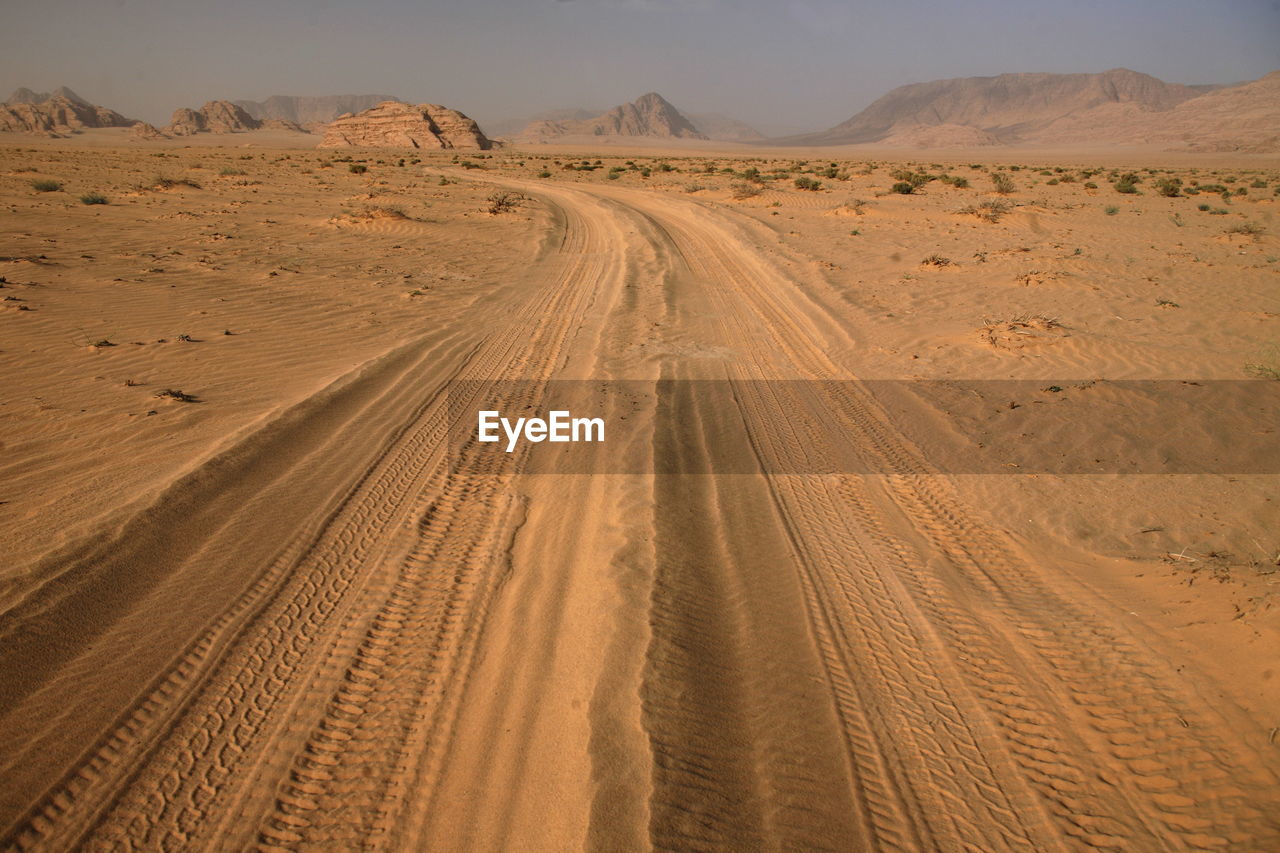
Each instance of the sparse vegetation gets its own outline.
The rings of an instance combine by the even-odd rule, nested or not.
[[[1104,213],[1109,216],[1113,216],[1119,213],[1119,207],[1114,205],[1109,205],[1104,208]]]
[[[737,200],[743,200],[758,196],[763,192],[762,188],[752,183],[743,181],[734,183],[731,188],[732,197]]]
[[[1119,178],[1113,183],[1113,187],[1118,193],[1125,194],[1138,194],[1137,184],[1142,180],[1136,173],[1131,172],[1124,175]]]
[[[943,267],[951,265],[952,261],[948,258],[936,253],[928,256],[921,261],[921,264],[926,266]]]
[[[1165,177],[1157,180],[1154,185],[1158,194],[1164,197],[1178,197],[1181,191],[1182,185],[1181,179],[1174,177]]]
[[[1245,222],[1226,228],[1225,233],[1229,235],[1236,234],[1246,236],[1256,239],[1266,232],[1260,225],[1250,222]]]
[[[1016,187],[1011,177],[1005,173],[1001,172],[996,172],[991,175],[994,190],[999,194],[1006,195],[1013,193]]]
[[[153,395],[157,398],[171,399],[180,402],[188,403],[197,401],[197,397],[187,393],[179,389],[165,389]]]
[[[348,167],[349,172],[353,174],[365,174],[368,170],[367,166],[363,164],[351,163]]]
[[[60,191],[63,186],[61,182],[49,179],[39,179],[31,181],[31,188],[37,192],[53,192]]]
[[[497,215],[515,210],[526,199],[522,194],[510,191],[498,191],[489,196],[488,200],[489,204],[487,210],[492,215]]]
[[[957,212],[964,215],[973,215],[984,221],[993,223],[997,222],[1007,213],[1011,210],[1010,203],[997,200],[983,202],[975,206],[969,206],[961,209]]]
[[[801,176],[794,179],[794,186],[798,189],[808,191],[816,191],[822,189],[822,182],[806,176]]]
[[[87,205],[104,205],[108,203],[107,197],[101,193],[91,192],[80,196],[81,203]]]

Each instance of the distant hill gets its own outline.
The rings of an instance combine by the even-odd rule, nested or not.
[[[696,128],[709,139],[714,140],[740,142],[757,141],[766,138],[759,131],[743,122],[715,113],[687,113],[687,117]]]
[[[90,102],[78,95],[66,86],[60,86],[52,92],[36,92],[30,89],[23,87],[16,89],[5,103],[9,105],[24,104],[37,104],[45,102],[55,97],[61,97],[81,106],[93,106]]]
[[[707,139],[685,116],[657,93],[647,93],[633,102],[617,106],[602,114],[589,118],[573,120],[543,120],[532,122],[519,133],[517,138],[526,142],[548,142],[564,137],[587,136]]]
[[[283,120],[302,125],[325,124],[344,114],[361,112],[383,102],[400,100],[391,95],[371,94],[348,94],[344,95],[310,96],[274,95],[262,101],[244,100],[231,101],[255,120]]]
[[[1201,94],[1191,87],[1168,83],[1151,76],[1121,68],[1098,74],[1017,73],[988,77],[955,78],[907,85],[893,90],[850,119],[826,131],[783,139],[778,143],[803,145],[835,145],[879,142],[915,127],[946,125],[961,126],[978,129],[1000,143],[1035,142],[1039,133],[1063,118],[1108,105],[1129,104],[1148,112],[1166,111]]]
[[[22,132],[58,135],[88,128],[115,127],[127,127],[138,123],[108,108],[95,105],[82,98],[66,87],[60,87],[51,93],[38,93],[26,88],[18,88],[0,108],[0,132]]]

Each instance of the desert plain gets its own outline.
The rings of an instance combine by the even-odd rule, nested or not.
[[[1280,476],[1276,469],[1123,473],[1131,439],[1074,427],[1091,409],[1128,400],[1111,382],[1254,383],[1264,397],[1280,374],[1280,162],[1273,156],[1102,149],[976,150],[773,149],[711,144],[516,145],[489,151],[318,150],[292,133],[139,143],[105,129],[73,139],[6,140],[0,150],[0,555],[0,842],[6,849],[761,850],[1274,850],[1280,847]],[[627,472],[523,476],[448,447],[447,392],[461,381],[558,380],[716,382],[741,391],[733,407],[702,405],[693,390],[670,398],[698,427],[673,436],[654,397],[614,398],[606,456],[628,461]],[[1226,408],[1212,417],[1170,405],[1154,443],[1274,443],[1270,426]],[[1097,452],[1098,470],[1045,471],[1001,456],[1020,440]],[[814,473],[803,425],[842,435],[869,470]],[[956,440],[982,466],[941,470],[927,461],[929,435]],[[717,456],[751,448],[759,473],[717,473]],[[912,400],[912,382],[952,394]],[[983,391],[1008,379],[1017,399]]]

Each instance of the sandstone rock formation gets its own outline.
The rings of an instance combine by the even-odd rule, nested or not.
[[[320,148],[365,147],[441,149],[490,149],[493,144],[482,132],[475,122],[460,112],[435,104],[411,105],[395,101],[386,101],[354,115],[341,116],[326,127]]]
[[[707,139],[693,124],[672,105],[656,93],[647,93],[633,102],[615,107],[603,114],[589,119],[561,121],[534,121],[517,136],[520,140],[530,142],[545,142],[568,136],[618,136],[664,138]]]
[[[0,106],[0,131],[57,134],[72,132],[86,128],[115,127],[128,127],[136,122],[108,108],[93,105],[65,87],[61,87],[51,94],[37,93],[25,88],[18,89],[4,105]]]
[[[202,132],[217,133],[232,133],[258,129],[263,125],[247,113],[244,109],[229,101],[223,100],[209,101],[198,111],[187,108],[178,108],[173,114],[169,125],[165,128],[165,132],[174,136],[187,136]]]
[[[300,96],[274,95],[261,101],[237,100],[233,102],[242,108],[253,118],[264,121],[276,119],[295,123],[300,126],[325,124],[344,114],[355,113],[371,108],[382,102],[399,100],[391,95],[364,94],[360,95]]]
[[[132,127],[132,132],[135,137],[146,140],[168,138],[168,136],[153,125],[145,122],[139,122]]]

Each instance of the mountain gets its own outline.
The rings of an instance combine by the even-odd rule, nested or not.
[[[81,106],[94,106],[89,102],[81,97],[67,87],[61,86],[49,93],[40,93],[24,87],[17,88],[5,103],[9,105],[24,104],[37,104],[45,102],[55,97],[61,97]]]
[[[319,148],[358,147],[445,149],[490,149],[493,144],[481,131],[475,122],[460,112],[435,104],[411,105],[395,101],[386,101],[356,114],[340,116],[326,127]]]
[[[305,96],[273,95],[262,101],[238,100],[231,102],[241,108],[253,118],[259,120],[279,119],[302,125],[327,123],[344,114],[360,112],[387,101],[398,101],[394,96],[373,94],[349,95]]]
[[[614,136],[663,138],[708,139],[693,124],[672,105],[656,93],[647,93],[633,102],[621,105],[595,117],[575,120],[536,120],[517,135],[522,142],[549,142],[565,136]]]
[[[1130,105],[1109,105],[1059,119],[1038,133],[1038,141],[1047,144],[1064,144],[1084,141],[1117,144],[1154,143],[1200,151],[1280,152],[1280,70],[1252,82],[1219,88],[1185,101],[1166,111],[1154,112],[1139,110]]]
[[[173,113],[170,123],[162,132],[172,136],[187,136],[202,132],[217,133],[233,133],[259,129],[263,123],[248,114],[245,110],[230,101],[222,100],[209,101],[198,111],[187,108],[179,108]]]
[[[61,87],[52,93],[38,93],[26,88],[20,88],[14,92],[9,101],[0,106],[0,132],[23,132],[57,134],[72,132],[86,128],[125,127],[135,124],[135,120],[127,118],[110,109],[92,104],[65,87]]]
[[[1066,117],[1120,105],[1145,113],[1162,113],[1203,94],[1195,88],[1168,83],[1148,75],[1121,68],[1097,74],[1018,73],[987,77],[956,78],[908,85],[896,88],[853,117],[827,131],[778,140],[782,144],[831,145],[880,142],[894,135],[922,126],[954,125],[977,129],[1001,143],[1035,142],[1042,131]]]
[[[745,142],[756,141],[764,139],[764,135],[752,127],[740,121],[715,113],[688,113],[687,117],[697,130],[712,140],[739,142]]]

